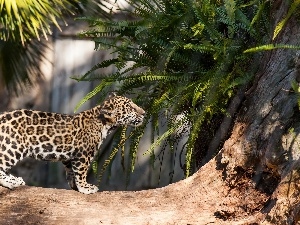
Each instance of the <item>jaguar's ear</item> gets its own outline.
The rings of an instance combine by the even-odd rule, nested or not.
[[[112,98],[117,96],[116,92],[110,92],[108,98]]]
[[[112,124],[116,122],[116,121],[112,113],[107,111],[107,110],[102,109],[100,112],[99,116],[98,117],[103,123],[105,125],[108,123]]]

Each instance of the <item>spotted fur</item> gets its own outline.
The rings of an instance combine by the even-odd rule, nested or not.
[[[0,115],[0,185],[11,189],[18,186],[26,184],[22,178],[8,174],[8,170],[18,162],[24,158],[29,157],[41,160],[58,161],[62,161],[65,167],[67,180],[71,188],[85,194],[95,193],[99,189],[94,185],[86,183],[87,173],[90,163],[93,159],[103,140],[113,128],[124,125],[137,126],[141,124],[144,117],[145,111],[127,98],[113,94],[108,97],[102,104],[91,109],[75,115],[69,115],[29,110],[25,109],[6,112]]]

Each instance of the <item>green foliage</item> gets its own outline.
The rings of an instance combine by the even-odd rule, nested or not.
[[[96,160],[93,162],[92,167],[94,174],[98,175],[98,180],[99,184],[101,182],[103,175],[105,171],[111,164],[111,163],[114,159],[120,148],[123,150],[124,150],[126,140],[132,136],[132,134],[128,137],[126,137],[126,133],[127,127],[123,127],[122,129],[118,129],[114,136],[115,136],[113,147],[113,149],[110,154],[108,158],[105,160],[99,173],[99,175],[98,172],[98,165],[97,160],[98,156],[96,156]],[[122,153],[122,163],[124,160],[124,156]]]
[[[81,37],[92,37],[95,42],[95,49],[111,49],[118,54],[115,58],[100,63],[81,77],[82,80],[91,79],[97,79],[101,80],[100,84],[79,103],[78,107],[99,92],[104,97],[106,92],[114,88],[117,83],[119,94],[135,94],[137,103],[146,109],[148,116],[145,123],[151,122],[156,124],[153,128],[153,133],[158,133],[161,137],[154,139],[148,153],[153,154],[154,148],[165,142],[173,143],[174,131],[183,124],[191,124],[189,139],[186,145],[187,149],[187,176],[191,172],[192,164],[193,147],[201,129],[201,124],[205,121],[209,121],[215,113],[224,113],[229,100],[238,86],[247,83],[251,77],[248,66],[249,60],[243,53],[251,42],[256,31],[248,11],[255,11],[257,4],[242,5],[237,1],[230,0],[219,3],[215,1],[205,0],[200,3],[189,0],[174,0],[170,1],[131,1],[127,2],[135,8],[128,12],[133,19],[129,21],[110,21],[98,19],[81,18],[90,22],[92,28],[82,33]],[[107,76],[96,75],[98,69],[106,67],[112,64],[119,70],[115,73]],[[158,121],[162,117],[166,117],[168,121],[168,129],[162,135],[159,130]],[[130,150],[133,158],[131,166],[131,171],[134,167],[134,156],[139,143],[134,138]],[[142,129],[130,131],[136,136],[141,137]],[[184,112],[185,116],[180,120],[174,120],[175,116]],[[135,72],[138,68],[143,72]],[[258,25],[259,18],[255,20]],[[139,131],[139,135],[134,134]]]
[[[62,17],[62,10],[66,10],[68,6],[71,6],[70,1],[66,0],[58,0],[54,1],[42,0],[0,0],[0,24],[2,25],[0,31],[0,39],[5,41],[12,40],[17,41],[21,41],[23,45],[26,41],[36,37],[40,39],[41,32],[47,40],[47,34],[51,34],[50,24],[54,24],[60,29],[58,24],[57,19]]]
[[[77,1],[69,0],[57,0],[53,1],[43,0],[0,0],[0,74],[1,84],[3,82],[9,89],[15,92],[19,91],[21,87],[32,84],[32,80],[41,75],[39,66],[42,59],[45,59],[44,52],[47,46],[44,42],[40,42],[40,37],[43,36],[46,40],[48,34],[51,34],[51,25],[53,24],[60,29],[58,23],[58,19],[63,18],[63,12],[69,11],[70,13],[71,5]]]
[[[204,0],[200,1],[186,0],[127,0],[132,9],[120,10],[132,19],[119,21],[85,17],[80,19],[89,22],[91,28],[81,33],[81,37],[94,39],[96,50],[109,49],[113,51],[112,59],[101,62],[77,80],[99,80],[99,85],[80,102],[77,108],[92,97],[100,93],[100,102],[109,90],[117,90],[119,94],[125,94],[134,95],[137,103],[146,109],[147,115],[145,123],[152,124],[152,145],[148,151],[153,159],[157,158],[153,150],[158,146],[165,146],[166,142],[173,150],[173,143],[181,136],[176,134],[177,128],[181,126],[189,126],[189,137],[187,142],[184,146],[186,150],[186,175],[190,176],[193,166],[193,150],[198,137],[206,130],[201,130],[203,122],[208,123],[214,116],[225,113],[229,101],[239,87],[248,83],[254,73],[252,55],[244,53],[281,47],[293,47],[286,45],[261,45],[271,38],[269,15],[270,1],[214,0]],[[130,130],[129,134],[133,137],[130,149],[132,160],[130,170],[134,169],[135,156],[139,141],[143,133],[143,127],[135,130]],[[113,65],[118,71],[109,75],[99,74],[99,69],[108,67]],[[168,127],[163,133],[160,129],[159,122],[162,118],[166,119]],[[180,120],[174,119],[178,115],[184,115]],[[250,46],[262,46],[255,48]]]
[[[291,84],[291,86],[294,92],[296,93],[297,97],[297,101],[299,109],[300,109],[300,89],[299,85],[296,81],[292,81]]]
[[[44,57],[44,50],[46,47],[45,43],[37,43],[37,40],[33,40],[30,42],[23,45],[19,42],[6,41],[6,42],[0,40],[0,72],[2,81],[8,88],[10,90],[17,93],[21,89],[22,85],[24,86],[29,85],[33,83],[36,77],[40,76],[40,67],[39,69],[40,62]]]
[[[299,50],[300,48],[300,46],[293,45],[281,44],[269,44],[265,45],[262,45],[245,50],[244,53],[252,53],[262,51],[268,51],[278,49],[290,49]]]
[[[274,30],[273,38],[272,39],[274,40],[283,28],[289,19],[295,12],[298,8],[300,4],[300,0],[294,0],[289,8],[289,9],[286,16],[277,24]]]

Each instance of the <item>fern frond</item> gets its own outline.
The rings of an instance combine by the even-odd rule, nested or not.
[[[205,44],[197,45],[189,43],[184,46],[184,49],[190,49],[196,51],[198,51],[202,53],[207,53],[211,52],[212,53],[217,51],[219,49],[215,46],[210,44]]]
[[[137,154],[139,144],[142,137],[144,133],[144,130],[146,126],[146,123],[143,123],[145,124],[137,128],[133,131],[131,133],[131,140],[129,152],[129,161],[130,159],[129,166],[130,164],[129,169],[132,172],[134,170]],[[129,176],[129,173],[128,174]]]
[[[114,136],[115,136],[115,143],[113,148],[109,156],[104,162],[98,175],[98,183],[99,185],[101,181],[104,173],[105,171],[108,167],[113,161],[116,155],[121,148],[121,163],[123,163],[124,157],[122,156],[126,141],[130,139],[133,135],[133,133],[130,133],[126,138],[126,135],[127,127],[123,127],[122,129],[118,129]]]
[[[76,106],[74,110],[75,113],[80,107],[81,106],[90,99],[103,90],[103,89],[108,87],[109,86],[113,85],[116,80],[115,78],[105,78],[107,79],[103,79],[99,85],[98,85],[82,99],[79,102]],[[119,77],[117,76],[120,74],[116,73],[115,77]]]
[[[79,78],[75,77],[73,77],[71,78],[77,81],[82,81],[86,80],[86,78],[92,74],[92,73],[101,68],[106,68],[119,62],[119,59],[115,59],[115,58],[113,59],[105,60],[100,63],[99,63],[92,67],[92,68]]]
[[[124,171],[125,169],[125,143],[127,138],[126,137],[127,126],[124,126],[122,129],[120,137],[120,139],[119,143],[122,143],[120,147],[121,149],[121,164],[123,168]]]
[[[283,28],[289,19],[295,11],[296,11],[300,4],[300,0],[294,0],[290,7],[289,8],[289,9],[286,16],[277,24],[274,30],[274,32],[272,40],[274,40]]]
[[[99,186],[102,180],[103,175],[105,171],[112,162],[119,150],[119,146],[118,146],[114,148],[113,149],[110,154],[108,158],[107,158],[102,166],[100,171],[97,176],[98,177],[97,180]]]
[[[151,72],[144,72],[146,73],[141,73],[129,76],[119,78],[118,81],[122,81],[122,85],[120,88],[120,93],[124,93],[129,90],[143,86],[152,85],[157,85],[162,82],[171,83],[175,84],[176,83],[185,82],[191,79],[192,78],[192,74],[186,74],[180,73],[172,75],[169,75],[165,73],[157,73],[155,74]]]
[[[248,49],[245,50],[244,53],[253,53],[263,51],[268,51],[278,49],[292,49],[296,50],[300,49],[300,46],[296,45],[279,44],[266,44],[268,45],[263,45]]]
[[[183,125],[186,120],[186,118],[182,118],[182,119],[176,122],[165,132],[161,135],[159,137],[154,143],[152,143],[148,150],[144,153],[142,155],[153,154],[155,148],[161,145],[161,143],[171,135],[181,126]]]
[[[255,0],[251,3],[254,4],[255,4],[256,2],[257,6],[258,4],[256,12],[252,18],[250,25],[251,28],[253,28],[255,24],[256,23],[260,20],[263,15],[267,1],[263,1],[261,2],[258,0],[255,1]],[[253,3],[254,1],[255,3]]]

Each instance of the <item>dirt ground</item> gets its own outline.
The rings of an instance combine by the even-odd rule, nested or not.
[[[167,186],[163,188],[142,191],[112,192],[100,192],[90,195],[85,195],[71,190],[67,190],[33,187],[26,186],[11,190],[0,187],[0,224],[85,224],[89,225],[104,224],[157,225],[217,224],[268,224],[261,220],[262,216],[259,212],[266,199],[265,195],[250,188],[252,184],[248,184],[241,182],[238,189],[230,188],[222,182],[222,171],[215,170],[215,163],[207,163],[202,169],[192,176],[182,181]],[[246,197],[254,194],[258,195],[254,198]],[[209,173],[214,170],[219,173]]]

